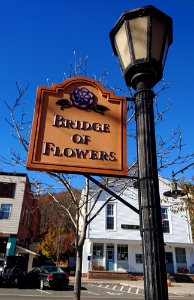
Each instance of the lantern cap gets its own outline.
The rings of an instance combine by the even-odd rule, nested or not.
[[[120,28],[126,19],[127,20],[145,16],[152,14],[156,16],[157,16],[158,19],[162,19],[165,20],[166,18],[166,22],[169,23],[169,28],[172,28],[172,18],[170,17],[166,14],[159,10],[155,7],[151,5],[150,5],[134,9],[124,12],[116,23],[112,30],[110,32],[110,34],[109,34],[113,50],[115,55],[117,55],[116,46],[115,48],[114,38],[117,32]],[[172,44],[173,40],[173,38],[172,29],[169,33],[169,45]]]

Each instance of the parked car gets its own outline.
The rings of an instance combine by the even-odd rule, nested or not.
[[[23,280],[23,279],[27,272],[28,258],[24,256],[8,256],[2,259],[1,258],[0,277],[0,283],[3,284],[15,284],[19,285]]]
[[[69,274],[63,270],[59,267],[55,266],[40,266],[42,267],[37,267],[32,270],[33,271],[28,272],[25,278],[26,285],[27,284],[36,287],[40,288],[42,290],[46,288],[59,288],[64,289],[68,286],[69,282]]]
[[[5,260],[5,258],[0,258],[0,277],[2,273]]]
[[[51,258],[46,257],[46,256],[41,255],[33,258],[32,266],[33,268],[43,266],[56,266],[56,265],[53,259]]]

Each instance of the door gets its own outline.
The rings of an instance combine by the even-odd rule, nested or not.
[[[170,274],[174,273],[174,268],[173,257],[173,253],[171,252],[167,252],[165,253],[166,259],[166,267],[167,273],[171,273]]]
[[[114,271],[114,247],[110,246],[107,246],[106,257],[106,270],[109,271]]]

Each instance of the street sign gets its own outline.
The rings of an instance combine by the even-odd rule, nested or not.
[[[139,230],[140,228],[140,226],[139,225],[135,225],[121,224],[121,228],[124,229],[128,229]]]
[[[120,176],[127,175],[126,146],[126,98],[115,96],[113,92],[105,90],[101,84],[94,80],[84,77],[75,77],[63,81],[62,84],[54,84],[50,87],[39,86],[37,92],[36,102],[30,144],[27,162],[27,168],[31,170],[52,171],[86,174],[93,174],[113,176]]]

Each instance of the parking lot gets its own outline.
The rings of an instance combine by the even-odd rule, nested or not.
[[[137,288],[131,288],[123,286],[112,285],[94,284],[87,284],[83,286],[81,291],[82,299],[87,298],[85,299],[96,298],[101,299],[105,298],[114,299],[112,298],[118,299],[124,298],[133,299],[143,299],[142,295]],[[23,289],[19,289],[14,287],[10,288],[2,287],[0,289],[0,299],[15,299],[19,298],[26,299],[31,299],[39,297],[40,298],[52,298],[59,299],[57,298],[73,299],[73,285],[70,284],[66,290],[53,290],[47,289],[49,290],[31,289],[27,288]]]
[[[143,292],[142,290],[135,287],[130,287],[122,285],[110,284],[98,284],[90,283],[82,286],[81,299],[85,299],[89,300],[94,298],[103,300],[104,299],[131,299],[129,300],[138,299],[144,299]],[[43,290],[30,288],[20,289],[13,287],[12,288],[2,287],[0,289],[0,300],[10,300],[21,299],[25,300],[38,299],[42,299],[40,298],[46,299],[51,298],[56,300],[59,299],[64,298],[68,300],[73,299],[73,285],[70,284],[66,290]],[[192,299],[192,297],[181,295],[170,295],[169,299],[181,299],[188,300]]]

